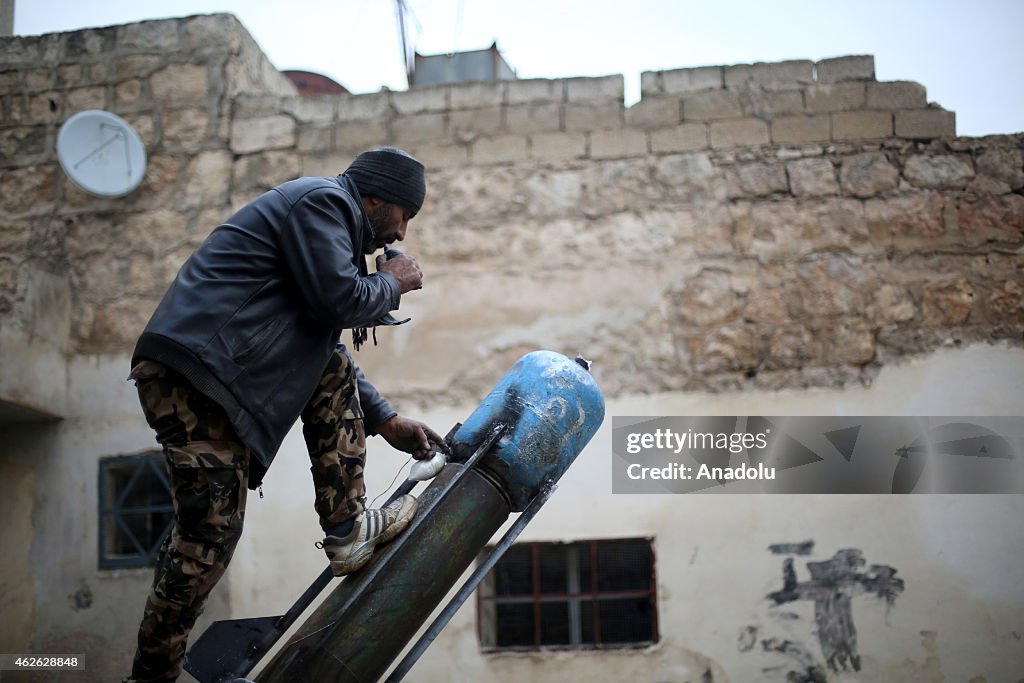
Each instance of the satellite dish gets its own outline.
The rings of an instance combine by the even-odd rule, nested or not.
[[[147,162],[146,150],[140,137],[130,124],[115,114],[101,110],[87,110],[76,113],[63,124],[57,137],[57,152],[58,160],[65,174],[79,187],[90,194],[107,198],[121,197],[133,191],[142,182]]]

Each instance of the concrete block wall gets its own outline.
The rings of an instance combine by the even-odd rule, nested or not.
[[[760,146],[901,139],[922,140],[955,138],[955,114],[927,103],[924,87],[912,82],[875,82],[873,58],[868,55],[824,60],[690,68],[642,74],[642,99],[630,108],[623,107],[623,77],[540,79],[438,86],[407,91],[319,99],[314,110],[292,110],[298,128],[299,150],[306,158],[303,173],[326,172],[325,165],[334,169],[371,144],[394,144],[409,150],[434,167],[525,162],[547,162],[636,157],[650,154]],[[267,117],[287,104],[265,103]],[[256,125],[268,125],[268,121],[257,119]]]
[[[848,56],[812,62],[800,61],[692,68],[642,74],[642,106],[648,108],[659,106],[668,111],[679,104],[679,117],[674,119],[668,115],[656,121],[645,121],[646,127],[658,128],[688,124],[704,125],[709,129],[711,149],[753,144],[849,141],[867,139],[902,138],[924,140],[955,137],[955,115],[927,102],[925,87],[913,82],[876,82],[874,75],[874,61],[872,56]],[[727,131],[749,130],[748,135],[737,137]]]

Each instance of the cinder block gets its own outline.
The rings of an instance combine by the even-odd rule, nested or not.
[[[590,156],[595,159],[603,159],[644,156],[648,153],[647,140],[647,135],[644,131],[628,130],[597,131],[590,134]]]
[[[401,144],[428,142],[439,142],[446,139],[445,115],[438,113],[426,113],[412,116],[397,117],[391,122],[393,136],[396,143]]]
[[[925,88],[920,84],[913,82],[898,82],[867,83],[867,108],[872,109],[898,110],[926,108],[927,104]]]
[[[473,163],[486,164],[525,160],[528,156],[527,141],[525,137],[517,136],[503,136],[492,138],[481,138],[475,141],[472,146],[471,158]]]
[[[657,128],[677,125],[681,118],[681,108],[680,101],[674,97],[649,97],[639,101],[631,107],[625,110],[626,125],[642,128]]]
[[[666,129],[652,131],[650,137],[651,151],[656,154],[661,153],[669,153],[691,151],[705,149],[709,146],[708,138],[707,125],[700,122],[700,124],[684,124]]]
[[[359,95],[348,95],[340,97],[337,101],[337,116],[339,121],[384,118],[390,117],[389,92],[380,92],[371,94]]]
[[[796,114],[804,112],[803,92],[798,90],[785,90],[764,92],[756,91],[743,92],[740,97],[744,115],[770,119],[777,115]]]
[[[234,167],[232,188],[236,191],[240,190],[261,191],[271,188],[284,181],[299,176],[301,165],[298,154],[292,151],[279,150],[238,157]]]
[[[444,111],[449,108],[449,86],[436,86],[432,87],[413,88],[406,91],[390,91],[390,103],[399,114],[406,115],[428,112]]]
[[[501,132],[504,124],[503,119],[503,111],[501,106],[484,108],[453,111],[449,113],[448,127],[457,141],[467,143],[471,141],[471,136],[479,134],[493,135]]]
[[[460,168],[469,162],[469,146],[460,144],[433,144],[427,143],[412,148],[408,151],[429,169],[440,168]]]
[[[566,80],[566,94],[569,102],[593,101],[602,101],[613,100],[621,102],[624,98],[624,79],[622,75],[588,78],[571,78]]]
[[[562,133],[541,133],[531,137],[530,152],[531,157],[547,161],[556,161],[577,159],[586,156],[586,135],[582,133]]]
[[[505,114],[505,124],[507,132],[524,135],[537,132],[553,132],[561,130],[561,105],[554,103],[507,107]]]
[[[916,139],[956,138],[955,123],[955,113],[937,108],[930,109],[899,111],[895,113],[895,133],[897,137]]]
[[[864,108],[866,103],[866,84],[862,82],[846,82],[833,84],[811,85],[805,90],[805,101],[806,111],[814,113],[844,111],[850,111]]]
[[[724,68],[724,80],[726,89],[742,89],[754,86],[767,90],[788,89],[798,86],[814,83],[814,63],[808,60],[792,60],[773,63],[762,63],[728,66]]]
[[[573,132],[599,130],[622,127],[624,123],[624,108],[622,102],[596,102],[592,104],[565,104],[564,111],[565,120],[564,127],[565,132]]]
[[[817,83],[826,84],[855,80],[871,80],[875,79],[874,57],[870,55],[861,55],[857,56],[846,56],[822,60],[816,63]]]
[[[832,140],[871,139],[889,137],[893,135],[893,116],[891,112],[871,111],[859,111],[855,112],[841,112],[832,114]]]
[[[684,97],[682,101],[683,121],[707,121],[725,119],[735,119],[743,116],[743,108],[737,93],[723,91],[711,91]]]
[[[641,99],[651,96],[659,96],[665,93],[664,84],[662,78],[662,72],[658,71],[643,71],[641,74]]]
[[[513,80],[506,83],[506,95],[508,104],[513,105],[530,103],[551,102],[561,102],[564,98],[564,79],[526,79],[522,80]]]
[[[773,143],[794,143],[827,141],[831,139],[831,118],[827,115],[807,115],[775,118],[771,123],[771,138]]]
[[[661,72],[661,77],[665,92],[669,94],[687,94],[710,90],[722,89],[724,85],[723,66],[711,66],[703,67],[673,70]]]
[[[389,137],[386,123],[382,121],[356,121],[338,123],[334,135],[335,149],[359,153],[373,147],[387,143]]]
[[[301,175],[306,176],[319,176],[328,177],[340,174],[352,163],[357,153],[333,153],[329,154],[304,155],[300,157]]]
[[[723,148],[769,144],[770,140],[768,126],[766,122],[756,119],[740,119],[728,121],[718,121],[710,123],[710,140],[712,148]]]
[[[299,128],[297,139],[297,151],[305,153],[313,152],[318,153],[333,149],[333,142],[334,130],[332,126],[304,125]]]
[[[304,97],[285,98],[282,103],[284,112],[293,115],[298,122],[325,123],[330,122],[337,118],[337,99],[330,97],[320,97],[316,98]]]
[[[451,86],[450,93],[450,106],[454,109],[465,109],[494,107],[502,105],[504,100],[505,86],[505,81],[490,81],[476,83],[456,84]]]

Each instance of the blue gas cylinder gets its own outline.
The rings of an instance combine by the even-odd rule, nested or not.
[[[480,462],[481,469],[499,481],[510,498],[513,512],[522,511],[541,489],[545,482],[558,480],[602,424],[605,409],[603,395],[582,360],[574,361],[561,354],[543,350],[529,353],[518,360],[510,370],[457,431],[452,442],[456,460],[464,460],[478,448],[499,424],[505,426],[503,436]]]

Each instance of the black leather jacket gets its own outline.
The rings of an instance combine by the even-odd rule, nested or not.
[[[266,470],[284,438],[315,389],[343,329],[368,326],[400,305],[399,282],[388,273],[367,274],[363,248],[374,236],[354,183],[344,175],[336,178],[302,178],[285,183],[252,201],[215,229],[183,265],[139,339],[133,355],[133,364],[142,357],[158,361],[183,374],[197,389],[223,406],[240,438]],[[368,432],[396,413],[359,371],[359,392]]]

